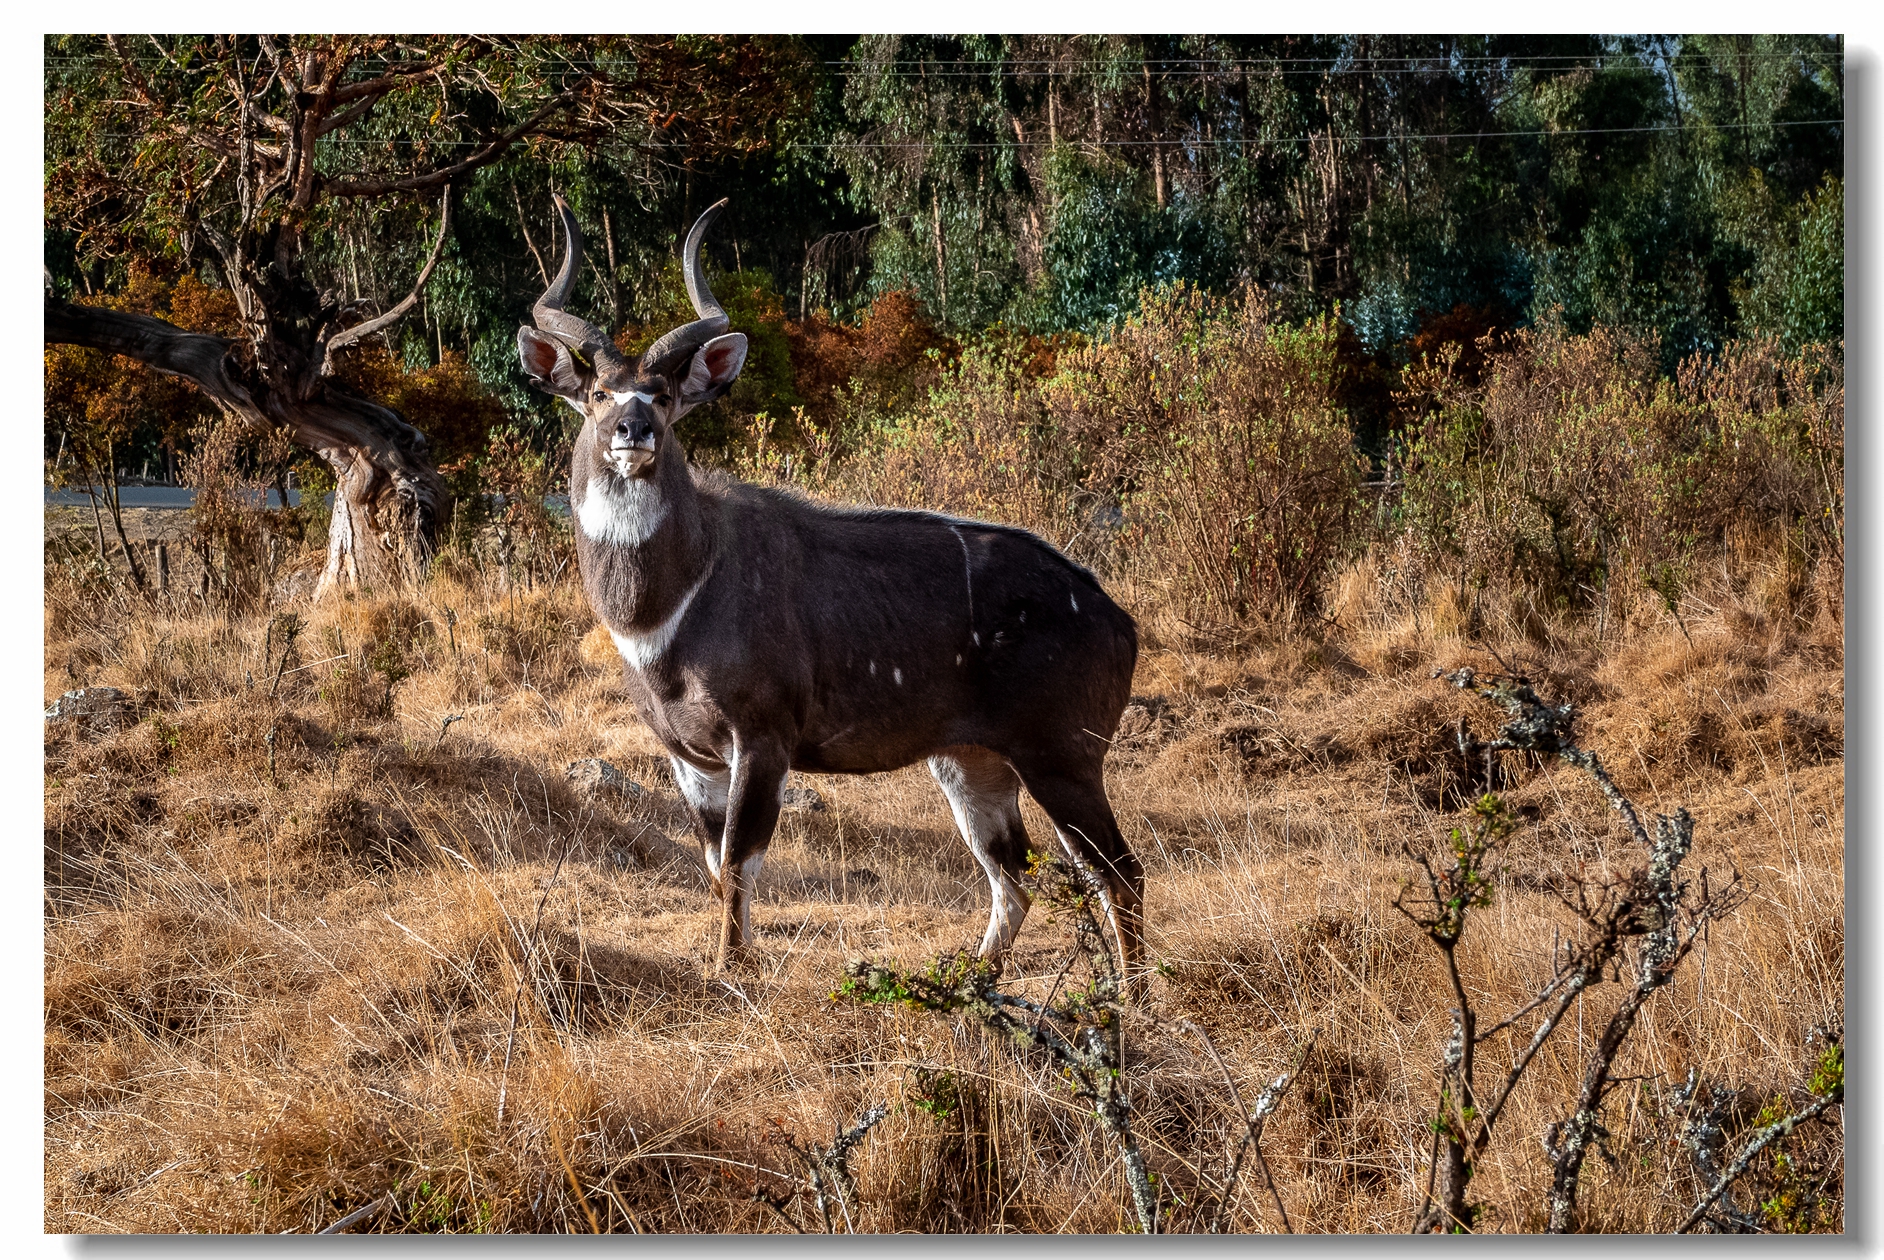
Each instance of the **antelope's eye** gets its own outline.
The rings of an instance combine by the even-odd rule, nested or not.
[[[660,393],[656,399],[656,404],[664,407],[670,404],[672,400],[670,395],[666,393]]]
[[[593,394],[593,400],[600,402],[608,400],[608,393],[603,390],[596,390]]]

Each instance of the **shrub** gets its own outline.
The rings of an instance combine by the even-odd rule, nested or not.
[[[1619,582],[1626,616],[1630,593],[1673,608],[1696,566],[1726,554],[1780,547],[1801,565],[1825,555],[1842,561],[1843,382],[1841,361],[1819,346],[1785,357],[1774,342],[1733,342],[1717,358],[1691,357],[1672,380],[1657,376],[1655,342],[1601,329],[1582,337],[1548,326],[1518,333],[1486,366],[1482,388],[1464,383],[1453,355],[1409,368],[1406,395],[1426,405],[1426,416],[1403,439],[1400,455],[1406,478],[1395,516],[1422,556],[1472,593],[1524,591],[1549,608],[1609,611]]]
[[[1067,353],[1045,389],[1050,414],[1086,453],[1104,490],[1118,496],[1124,511],[1126,548],[1167,568],[1177,596],[1193,616],[1238,621],[1253,616],[1286,620],[1317,606],[1321,581],[1355,541],[1362,462],[1356,457],[1347,416],[1336,403],[1338,326],[1326,317],[1293,328],[1276,320],[1270,300],[1252,288],[1233,299],[1214,298],[1181,284],[1143,295],[1141,310],[1105,341]]]

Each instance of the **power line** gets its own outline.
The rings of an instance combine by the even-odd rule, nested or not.
[[[1843,126],[1844,118],[1745,123],[1696,124],[1603,128],[1572,128],[1495,131],[1359,135],[1316,133],[1284,137],[1237,137],[1136,139],[1060,141],[1072,148],[1138,148],[1156,145],[1171,148],[1210,148],[1304,144],[1331,140],[1341,142],[1457,140],[1464,141],[1504,138],[1548,138],[1568,136],[1747,130],[1812,126]],[[804,150],[883,150],[1044,148],[1052,142],[1041,139],[1025,141],[967,142],[936,141],[882,142],[863,141],[785,142],[778,148]],[[430,148],[477,148],[488,144],[489,140],[468,140],[395,138],[377,139],[328,136],[317,139],[317,146],[379,147],[422,144]],[[114,139],[141,139],[144,133],[87,131],[90,136]]]
[[[1209,77],[1227,70],[1280,66],[1284,74],[1369,74],[1442,75],[1466,69],[1602,70],[1623,67],[1649,68],[1718,65],[1717,59],[1707,54],[1682,52],[1673,56],[1622,53],[1593,59],[1583,55],[1530,55],[1521,57],[1444,55],[1393,57],[1164,58],[1076,59],[1033,58],[866,60],[825,60],[814,64],[853,74],[911,68],[935,77],[981,77],[1003,69],[1015,77],[1127,70],[1148,66],[1170,78],[1190,66],[1189,76]],[[634,57],[625,54],[621,62],[586,59],[557,60],[556,67],[573,71],[635,67]],[[45,64],[69,69],[118,64],[115,59],[102,55],[45,57]],[[1813,60],[1808,52],[1790,52],[1733,54],[1735,62],[1803,62]],[[375,75],[371,61],[362,60],[357,71],[363,75]]]

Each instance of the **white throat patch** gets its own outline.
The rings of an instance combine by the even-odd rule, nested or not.
[[[667,517],[667,505],[658,487],[651,482],[603,474],[591,478],[585,498],[575,513],[582,532],[595,541],[628,547],[639,546],[653,536]]]

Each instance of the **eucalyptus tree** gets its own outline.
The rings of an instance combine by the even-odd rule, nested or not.
[[[1837,37],[1379,35],[1307,36],[862,36],[845,66],[849,142],[837,149],[857,202],[875,212],[872,288],[913,288],[948,325],[971,328],[1004,317],[1044,330],[1101,327],[1135,307],[1140,286],[1180,278],[1218,288],[1245,278],[1271,290],[1297,318],[1338,304],[1372,351],[1389,353],[1431,319],[1466,304],[1487,324],[1560,314],[1579,330],[1599,321],[1657,333],[1673,357],[1758,328],[1798,339],[1836,332],[1843,48]]]

